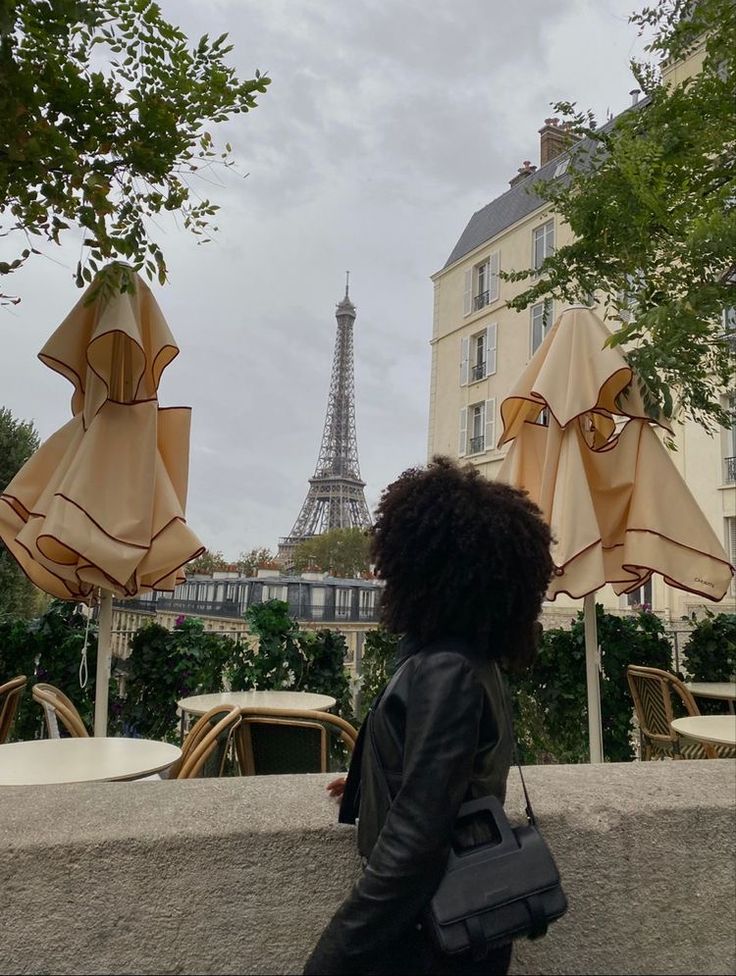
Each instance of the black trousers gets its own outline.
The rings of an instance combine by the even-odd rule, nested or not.
[[[510,964],[512,949],[511,943],[500,948],[489,952],[485,958],[477,961],[468,957],[442,955],[422,930],[417,927],[410,936],[386,951],[375,967],[366,972],[366,976],[506,976]]]

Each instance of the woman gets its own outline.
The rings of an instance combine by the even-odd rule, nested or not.
[[[451,845],[478,842],[480,825],[471,825],[461,837],[454,824],[463,801],[492,793],[503,802],[512,749],[507,725],[505,691],[496,662],[515,668],[533,661],[540,608],[552,571],[549,529],[525,494],[504,484],[486,481],[472,466],[462,468],[438,456],[426,469],[410,469],[385,490],[378,508],[372,547],[377,573],[386,582],[382,603],[382,622],[392,633],[403,634],[399,667],[362,728],[341,802],[340,821],[358,823],[358,846],[366,869],[324,932],[303,970],[306,974],[507,973],[511,945],[492,952],[482,961],[440,956],[421,926],[421,914],[440,882]],[[344,787],[340,780],[327,788],[335,795]]]

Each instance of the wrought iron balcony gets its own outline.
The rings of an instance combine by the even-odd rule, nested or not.
[[[469,453],[474,454],[483,452],[485,448],[485,439],[483,434],[475,437],[471,437],[469,440]]]
[[[490,303],[490,294],[489,290],[485,290],[476,295],[473,300],[473,310],[476,311]]]
[[[724,459],[724,484],[736,484],[736,457],[728,457]]]
[[[484,361],[473,365],[471,372],[471,377],[473,381],[476,381],[484,379],[486,375],[486,362]]]

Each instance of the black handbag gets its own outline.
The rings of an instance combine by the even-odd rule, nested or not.
[[[506,718],[525,797],[527,824],[517,827],[510,825],[499,799],[489,796],[465,802],[459,810],[457,823],[482,816],[491,830],[492,841],[458,851],[451,850],[444,875],[422,919],[423,925],[441,952],[447,955],[469,954],[479,960],[490,950],[518,938],[538,938],[546,933],[549,923],[561,917],[567,911],[567,900],[554,859],[538,828],[519,761],[510,713],[505,706]],[[385,774],[375,742],[371,723],[369,732],[373,753],[385,779]]]

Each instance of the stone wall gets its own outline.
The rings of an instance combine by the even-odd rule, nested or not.
[[[359,872],[352,828],[335,824],[336,805],[324,795],[324,776],[302,776],[1,789],[0,793],[0,973],[298,974],[311,946]],[[736,969],[735,816],[736,762],[716,761],[529,767],[527,780],[543,830],[556,857],[570,901],[570,911],[540,942],[517,944],[513,972],[543,974],[725,974]],[[513,817],[523,810],[517,774],[512,770],[508,808]]]

